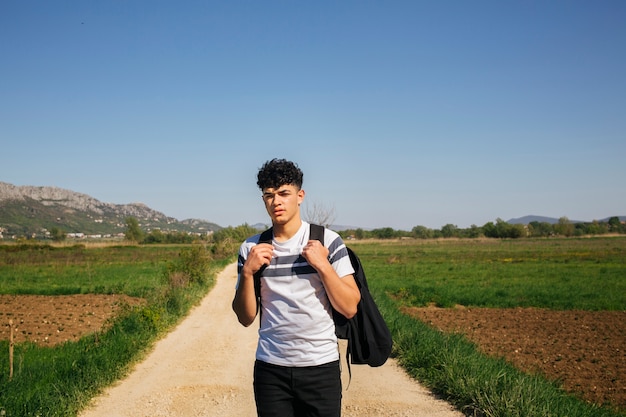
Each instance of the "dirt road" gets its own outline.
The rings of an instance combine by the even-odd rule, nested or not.
[[[252,372],[257,333],[255,324],[246,329],[240,325],[230,307],[236,278],[236,265],[231,263],[218,277],[216,285],[209,294],[174,331],[156,344],[154,349],[144,361],[136,366],[132,373],[93,401],[91,406],[79,416],[84,417],[152,417],[161,416],[199,417],[252,417],[256,415],[252,387]],[[344,371],[343,417],[390,417],[399,416],[462,417],[461,413],[455,410],[448,404],[435,398],[415,381],[409,378],[394,360],[390,360],[382,367],[352,366],[352,382],[346,391],[348,376]]]

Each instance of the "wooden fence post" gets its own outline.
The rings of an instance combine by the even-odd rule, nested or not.
[[[10,365],[9,374],[9,380],[11,380],[13,376],[13,356],[14,346],[13,325],[13,320],[9,320],[9,367]]]

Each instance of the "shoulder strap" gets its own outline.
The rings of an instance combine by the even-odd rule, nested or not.
[[[324,244],[324,232],[325,228],[323,226],[315,224],[310,224],[310,240],[317,240]]]
[[[271,245],[273,238],[273,229],[271,226],[270,228],[261,233],[260,238],[258,243],[270,243]]]
[[[260,297],[260,279],[263,272],[267,265],[262,266],[253,276],[254,280],[255,293],[257,297]],[[260,234],[259,243],[267,243],[271,244],[273,239],[273,228],[271,227]]]

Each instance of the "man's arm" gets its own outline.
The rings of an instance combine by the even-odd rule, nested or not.
[[[350,320],[357,312],[358,301],[360,301],[360,292],[352,274],[340,278],[328,260],[328,248],[324,247],[318,240],[311,240],[305,247],[302,253],[308,263],[316,269],[321,278],[327,294],[334,309]]]
[[[236,314],[240,323],[247,327],[253,323],[258,312],[259,306],[259,302],[256,295],[254,285],[254,273],[259,270],[262,266],[270,264],[273,248],[270,244],[258,244],[252,248],[243,266],[240,278],[232,304],[232,309]]]

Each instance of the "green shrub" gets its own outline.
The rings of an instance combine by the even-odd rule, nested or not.
[[[228,227],[215,232],[212,236],[212,242],[214,243],[213,250],[213,254],[218,257],[223,258],[230,257],[237,253],[239,247],[244,240],[260,232],[258,230],[246,224],[235,227]]]
[[[184,285],[187,282],[203,284],[207,283],[208,274],[211,263],[211,252],[202,244],[194,244],[189,247],[183,248],[180,252],[178,259],[170,263],[167,271],[170,284],[175,283]],[[178,276],[172,276],[173,275],[182,274],[184,277]]]

